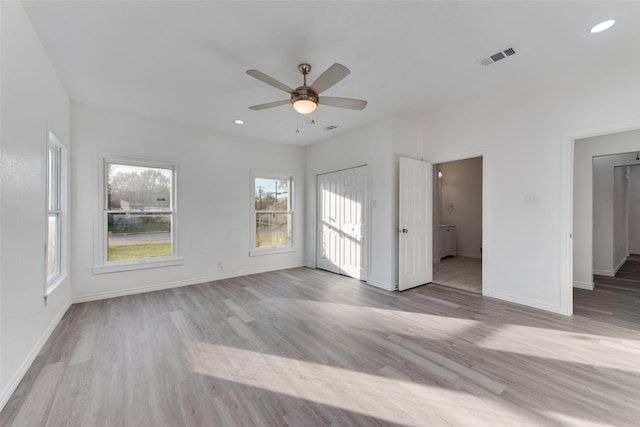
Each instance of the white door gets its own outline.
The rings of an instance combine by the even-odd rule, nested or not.
[[[318,204],[317,243],[317,267],[329,271],[337,273],[341,273],[340,264],[340,254],[341,234],[339,217],[340,211],[340,172],[335,172],[326,174],[318,175],[317,180]]]
[[[367,198],[367,166],[363,166],[341,171],[318,175],[317,180],[318,204],[317,245],[317,267],[329,271],[350,276],[362,280],[366,280],[365,255],[365,245],[366,223],[365,217]]]
[[[399,167],[399,290],[404,290],[431,282],[433,278],[433,264],[432,202],[432,163],[401,157]]]
[[[341,217],[342,221],[342,266],[343,274],[362,280],[366,280],[366,273],[364,267],[364,227],[365,223],[364,216],[365,209],[366,204],[367,174],[366,166],[363,166],[342,171],[341,189],[342,213]]]

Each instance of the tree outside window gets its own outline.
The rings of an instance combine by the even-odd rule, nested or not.
[[[254,176],[254,203],[255,225],[255,241],[254,248],[273,248],[291,246],[292,231],[292,217],[293,213],[291,201],[291,179],[263,176]]]

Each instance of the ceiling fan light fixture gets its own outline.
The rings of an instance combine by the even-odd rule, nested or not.
[[[343,65],[335,63],[322,73],[311,85],[307,85],[307,74],[311,71],[311,67],[308,63],[303,63],[298,65],[298,69],[303,76],[303,85],[294,89],[275,79],[255,69],[247,70],[247,74],[267,84],[290,94],[290,101],[295,111],[302,115],[308,115],[314,112],[319,104],[335,107],[356,110],[362,110],[367,106],[367,101],[350,98],[326,97],[319,98],[318,94],[332,87],[346,77],[351,72]],[[262,110],[287,104],[289,100],[283,100],[251,106],[248,108],[252,110]]]
[[[293,102],[293,109],[300,114],[306,115],[311,113],[315,111],[317,105],[314,101],[306,99],[299,99]]]

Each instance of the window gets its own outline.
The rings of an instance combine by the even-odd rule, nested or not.
[[[104,195],[102,245],[102,267],[94,268],[94,272],[99,273],[149,267],[161,265],[173,265],[177,263],[165,261],[176,260],[175,229],[176,218],[175,203],[175,167],[171,165],[127,160],[105,160],[104,165],[105,169],[103,187]],[[117,268],[121,266],[134,266],[130,268]]]
[[[253,216],[252,220],[253,248],[252,255],[290,249],[292,244],[292,218],[293,214],[292,195],[292,182],[291,177],[270,173],[254,173],[253,182]]]
[[[46,251],[47,290],[56,283],[62,275],[62,247],[63,197],[63,153],[61,144],[53,134],[49,132],[49,140],[47,166],[47,194]]]

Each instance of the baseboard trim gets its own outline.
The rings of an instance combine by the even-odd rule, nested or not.
[[[622,266],[623,266],[627,259],[627,257],[624,257],[614,269],[614,276]]]
[[[2,410],[13,394],[38,355],[55,329],[58,325],[64,315],[71,306],[71,301],[65,305],[55,317],[41,336],[27,356],[16,373],[14,375],[0,395],[0,411]]]
[[[482,259],[482,255],[481,253],[473,252],[468,252],[458,251],[456,255],[456,256],[460,256],[469,258]]]
[[[368,280],[366,283],[377,288],[384,289],[382,290],[392,291],[397,290],[397,285],[375,281],[376,280]]]
[[[569,316],[570,314],[562,310],[563,307],[544,303],[538,301],[511,295],[484,289],[483,290],[483,296],[491,297],[518,304],[555,313]]]
[[[576,288],[588,290],[593,290],[594,288],[594,284],[592,281],[591,283],[587,282],[574,281],[573,283],[573,287]]]
[[[593,274],[596,275],[610,277],[615,277],[615,273],[613,271],[609,270],[593,269]]]
[[[139,287],[120,290],[89,294],[72,297],[72,303],[81,303],[130,295],[187,286],[248,275],[268,272],[293,268],[304,267],[304,263],[301,261],[295,263],[250,269],[189,279]]]

